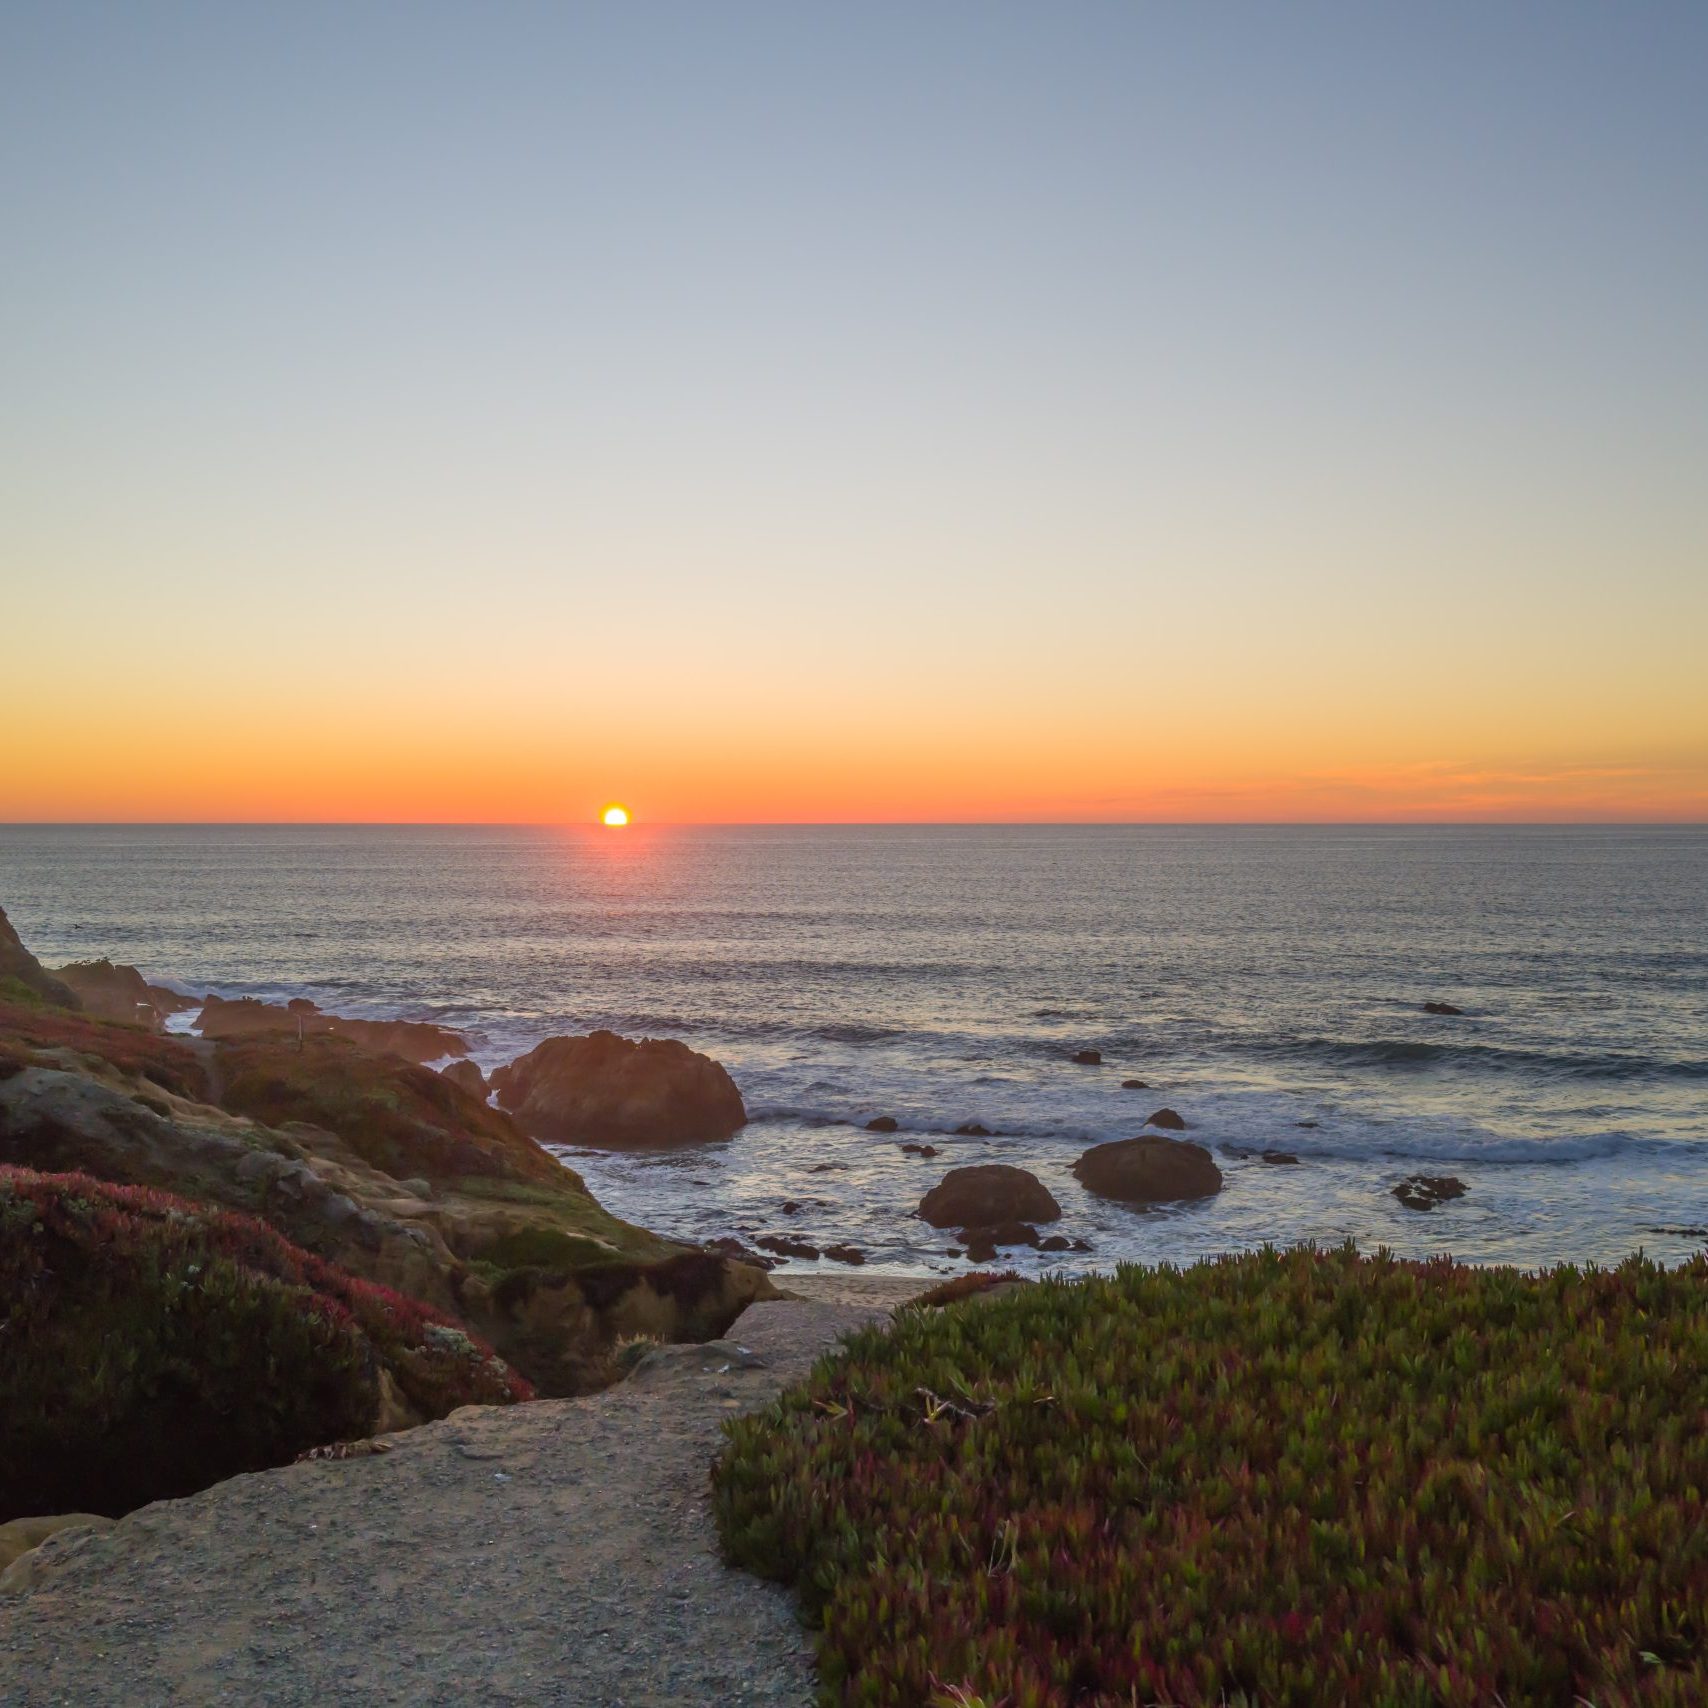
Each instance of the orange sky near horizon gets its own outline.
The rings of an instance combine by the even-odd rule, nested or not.
[[[613,799],[646,822],[1708,821],[1708,147],[1708,8],[1544,8],[1130,7],[725,7],[418,8],[403,31],[381,10],[162,4],[148,8],[21,7],[0,60],[0,213],[10,244],[0,279],[0,822],[589,822]]]
[[[392,722],[368,731],[304,710],[259,715],[215,700],[160,716],[158,702],[127,719],[82,708],[37,715],[0,695],[13,740],[0,776],[0,820],[19,822],[163,822],[592,823],[611,801],[626,805],[639,823],[986,822],[1708,822],[1708,768],[1688,750],[1613,748],[1586,760],[1574,750],[1490,752],[1486,745],[1398,743],[1399,759],[1383,759],[1379,743],[1347,739],[1335,750],[1289,751],[1286,729],[1190,730],[1188,719],[1141,721],[1090,742],[1069,727],[984,731],[943,721],[924,739],[903,725],[850,732],[805,715],[795,731],[701,728],[668,742],[635,731],[578,737],[571,722],[557,734],[495,719],[486,731]]]

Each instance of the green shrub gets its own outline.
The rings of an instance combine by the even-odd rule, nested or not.
[[[480,1249],[480,1262],[496,1270],[536,1268],[554,1272],[570,1272],[591,1264],[610,1263],[614,1254],[610,1246],[586,1237],[543,1226],[532,1226],[514,1230],[484,1244]]]
[[[713,1481],[719,1527],[732,1560],[796,1585],[819,1623],[824,1701],[893,1706],[983,1698],[1013,1708],[1104,1708],[1141,1703],[1430,1708],[1436,1705],[1699,1704],[1708,1700],[1708,1260],[1667,1271],[1635,1258],[1610,1271],[1565,1268],[1542,1274],[1360,1257],[1352,1249],[1253,1253],[1181,1270],[1134,1268],[1075,1284],[1046,1281],[975,1309],[902,1312],[892,1328],[865,1330],[765,1413],[736,1421]]]
[[[308,1447],[370,1432],[379,1413],[383,1371],[415,1413],[435,1418],[464,1403],[504,1403],[532,1396],[526,1384],[456,1324],[414,1301],[354,1278],[292,1245],[262,1223],[141,1188],[118,1187],[86,1176],[0,1168],[0,1518],[73,1510],[118,1515],[148,1501],[189,1493],[236,1473],[288,1462]]]

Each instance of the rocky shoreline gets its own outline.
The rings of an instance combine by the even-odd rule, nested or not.
[[[57,1445],[56,1476],[0,1487],[0,1587],[29,1588],[46,1564],[132,1509],[308,1455],[361,1456],[360,1442],[424,1426],[461,1406],[586,1396],[611,1387],[648,1347],[711,1342],[759,1305],[825,1289],[824,1277],[768,1276],[784,1259],[823,1259],[846,1267],[834,1298],[885,1309],[917,1284],[884,1278],[860,1284],[861,1248],[780,1229],[690,1246],[612,1217],[548,1145],[619,1151],[726,1142],[747,1122],[741,1095],[723,1066],[673,1040],[630,1041],[608,1032],[548,1039],[511,1064],[483,1073],[460,1034],[425,1022],[349,1020],[308,1003],[189,997],[104,959],[44,969],[0,915],[0,1239],[0,1270],[40,1308],[8,1321],[9,1345],[33,1347],[37,1372],[77,1368],[116,1311],[134,1325],[139,1367],[95,1396],[39,1373],[34,1403],[0,1426],[13,1463],[45,1465]],[[1007,1250],[1090,1254],[1038,1177],[1005,1163],[951,1166],[922,1194],[915,1215],[949,1236],[948,1257],[985,1265]],[[1087,1193],[1133,1207],[1194,1201],[1221,1191],[1223,1171],[1174,1109],[1162,1107],[1138,1137],[1091,1146],[1072,1168]],[[204,1346],[261,1347],[261,1357],[198,1355],[172,1430],[208,1413],[262,1412],[268,1426],[201,1456],[169,1452],[155,1392],[189,1299]],[[1415,1177],[1393,1189],[1404,1206],[1424,1212],[1464,1190],[1450,1177]],[[84,1418],[116,1451],[102,1481],[74,1428],[55,1444],[52,1418]],[[319,1325],[305,1341],[282,1333],[287,1319]],[[930,1162],[939,1149],[909,1141],[900,1148]],[[1297,1163],[1287,1152],[1264,1150],[1263,1163]],[[881,1135],[898,1125],[882,1116],[864,1124]],[[955,1137],[995,1137],[970,1122]]]

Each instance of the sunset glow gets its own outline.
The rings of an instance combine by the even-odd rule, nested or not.
[[[602,815],[602,823],[607,827],[626,827],[629,823],[629,813],[625,808],[619,805],[613,805],[606,808]]]
[[[7,43],[8,267],[0,310],[19,335],[0,419],[0,541],[8,654],[0,678],[0,820],[599,822],[612,774],[646,800],[645,821],[1707,820],[1708,247],[1696,209],[1708,159],[1694,72],[1707,48],[1700,10],[1664,9],[1639,30],[1612,9],[1566,9],[1540,59],[1522,21],[1379,8],[1348,29],[1242,7],[1237,29],[1193,8],[1006,9],[971,32],[947,12],[816,10],[782,30],[754,10],[546,8],[513,32],[454,8],[397,35],[360,7],[317,23],[306,97],[247,11],[179,37],[122,8],[97,32],[45,5]],[[1587,127],[1571,89],[1619,92],[1619,122]]]

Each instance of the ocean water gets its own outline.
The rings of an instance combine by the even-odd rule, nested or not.
[[[1639,1247],[1670,1261],[1700,1247],[1708,1220],[1708,830],[1662,828],[792,827],[788,828],[0,827],[0,904],[46,962],[108,955],[189,992],[311,998],[343,1014],[431,1018],[464,1030],[489,1068],[554,1033],[594,1029],[681,1038],[729,1066],[753,1119],[730,1143],[639,1156],[573,1153],[570,1161],[618,1214],[686,1238],[774,1233],[861,1244],[877,1269],[953,1272],[945,1238],[913,1217],[919,1196],[952,1164],[1011,1161],[1042,1176],[1095,1254],[1073,1264],[1174,1260],[1301,1238],[1521,1265],[1616,1260]],[[1177,1109],[1225,1170],[1223,1193],[1197,1205],[1137,1212],[1081,1191],[1069,1169],[1087,1143],[1133,1135],[1159,1105]],[[1400,1207],[1390,1188],[1411,1171],[1454,1173],[1468,1195],[1425,1216]],[[1227,1155],[1226,1146],[1285,1148],[1297,1168]],[[1467,1010],[1461,1019],[1425,1015],[1432,998]],[[880,1113],[901,1123],[893,1137],[862,1130]],[[907,1139],[939,1147],[935,1161],[903,1154]],[[950,1136],[971,1120],[994,1130],[989,1139]],[[1072,1064],[1080,1047],[1102,1050],[1103,1067]],[[1022,1269],[1061,1262],[1017,1252]]]

